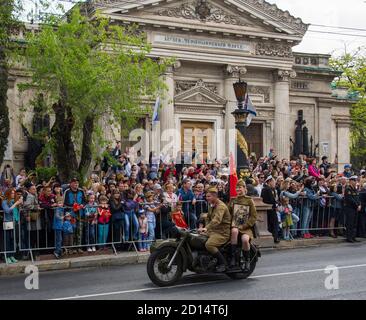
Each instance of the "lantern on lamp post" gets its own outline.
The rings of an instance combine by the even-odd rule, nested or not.
[[[247,95],[247,88],[248,86],[246,82],[240,80],[239,77],[239,81],[233,84],[234,89],[236,98],[238,103],[237,108],[232,114],[235,119],[235,123],[237,142],[237,155],[236,159],[237,167],[237,173],[240,175],[238,176],[243,178],[243,174],[245,177],[245,172],[249,170],[248,152],[249,154],[248,147],[244,134],[245,134],[245,129],[247,126],[247,120],[249,113],[247,109],[246,101]]]

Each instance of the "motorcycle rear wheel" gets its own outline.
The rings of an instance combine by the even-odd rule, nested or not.
[[[253,273],[256,266],[256,259],[254,258],[252,262],[250,264],[250,270],[247,272],[241,271],[243,272],[232,273],[228,273],[226,274],[229,278],[237,280],[246,279]]]
[[[228,273],[226,274],[229,278],[238,280],[243,279],[247,279],[254,271],[258,260],[259,252],[257,248],[252,244],[251,247],[250,254],[251,260],[250,264],[250,268],[248,272],[243,272],[245,271],[234,273]]]
[[[170,269],[167,268],[168,265],[175,252],[176,248],[172,247],[164,247],[153,252],[150,256],[147,263],[147,272],[150,279],[156,286],[162,287],[171,286],[181,279],[183,272],[183,263],[182,258],[180,253],[178,253]]]

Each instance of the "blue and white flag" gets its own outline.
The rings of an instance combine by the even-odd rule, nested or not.
[[[157,123],[158,121],[159,123],[159,113],[160,101],[160,97],[158,96],[155,103],[154,111],[152,119],[152,123],[153,125]]]
[[[247,118],[247,126],[249,126],[250,125],[253,118],[257,116],[257,114],[255,106],[253,105],[249,96],[249,94],[247,94],[245,105],[246,109],[249,113],[249,114]]]

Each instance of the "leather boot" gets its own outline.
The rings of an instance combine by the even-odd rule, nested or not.
[[[237,245],[231,245],[230,252],[230,261],[229,268],[234,268],[237,264],[237,258],[236,260],[237,252]]]
[[[250,268],[250,251],[244,251],[243,249],[244,263],[244,272],[249,272]]]
[[[216,272],[220,272],[221,273],[226,271],[226,263],[225,259],[219,250],[215,255],[213,255],[216,259],[217,261]]]

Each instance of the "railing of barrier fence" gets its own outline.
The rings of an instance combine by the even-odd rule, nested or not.
[[[77,250],[82,251],[82,247],[91,252],[98,250],[104,250],[108,247],[112,248],[115,254],[126,245],[136,251],[147,251],[154,240],[169,239],[174,225],[171,214],[177,209],[177,202],[142,202],[129,211],[125,210],[118,216],[112,215],[104,220],[100,218],[98,211],[99,206],[85,206],[76,212],[71,207],[41,208],[34,210],[20,209],[19,220],[5,226],[4,222],[4,213],[0,210],[0,254],[4,255],[7,264],[8,258],[18,252],[29,257],[33,261],[42,251],[50,253],[56,251],[60,254],[70,254]],[[341,231],[345,230],[345,217],[341,205],[332,197],[323,197],[317,200],[312,200],[300,196],[290,201],[292,208],[290,234],[294,237],[301,237],[310,232],[316,236],[323,236],[328,232]],[[204,223],[200,216],[208,211],[208,203],[203,199],[192,201],[181,201],[181,211],[183,219],[189,229],[196,229],[200,223]],[[145,221],[141,216],[138,209],[145,209]],[[283,222],[283,217],[277,211],[279,222]],[[155,213],[148,210],[159,208]]]
[[[329,196],[322,196],[318,199],[312,200],[304,196],[300,196],[289,201],[292,207],[292,217],[291,236],[303,236],[307,234],[311,234],[311,236],[324,236],[330,234],[335,234],[336,230],[339,233],[343,233],[346,223],[346,218],[343,211],[341,202],[336,198]],[[282,215],[281,222],[284,220]]]

